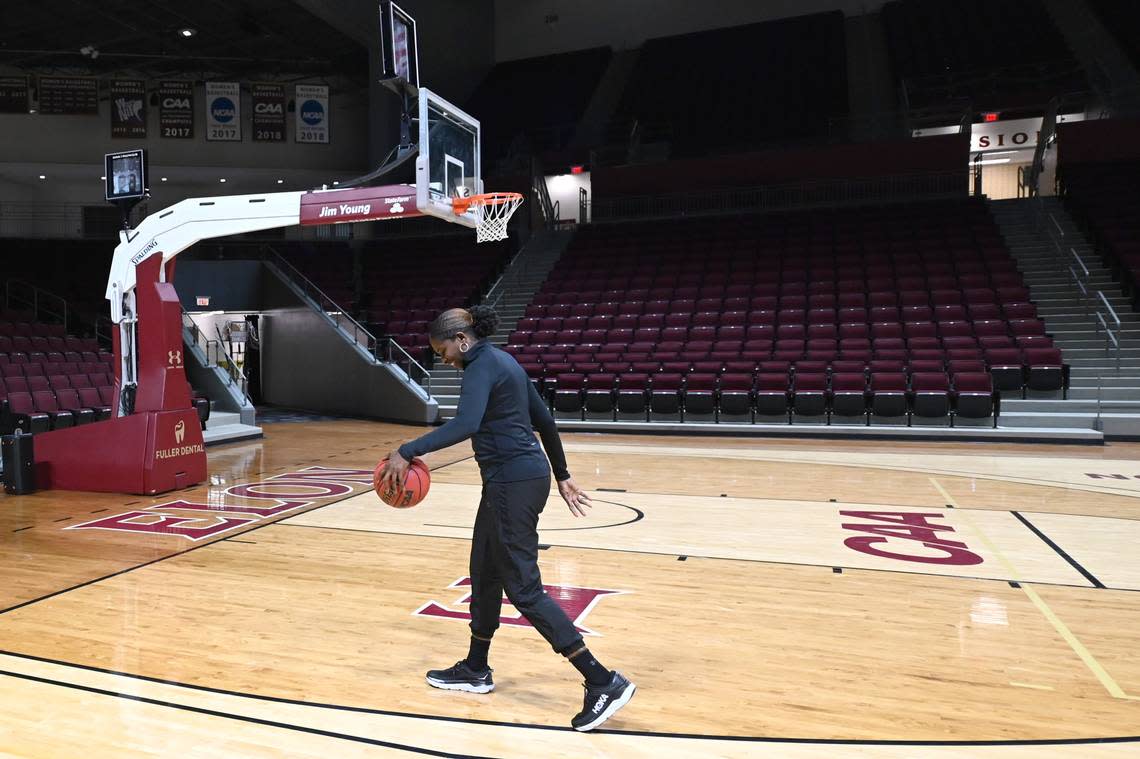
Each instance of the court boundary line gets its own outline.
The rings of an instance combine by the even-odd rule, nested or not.
[[[281,697],[246,693],[175,681],[9,651],[0,649],[0,655],[127,678],[220,695],[322,709],[455,723],[576,733],[573,727],[425,714],[305,701]],[[1009,746],[1032,745],[1074,745],[1140,742],[1140,735],[1089,738],[1023,739],[964,741],[813,738],[759,736],[744,736],[626,730],[602,728],[591,732],[601,734],[734,742],[778,743],[834,745],[917,746]],[[0,669],[0,674],[51,684],[184,709],[209,712],[200,708],[159,701],[130,694],[121,694],[75,683],[69,683]],[[259,719],[218,713],[218,716],[254,721]],[[282,727],[307,731],[311,729],[282,723]],[[372,740],[346,736],[349,740]],[[437,754],[445,756],[464,756],[468,755]]]
[[[156,706],[176,709],[218,718],[234,720],[276,728],[295,731],[331,738],[356,742],[413,753],[439,757],[462,759],[466,757],[476,757],[476,759],[493,759],[469,754],[459,754],[336,732],[233,713],[229,713],[186,704],[182,704],[73,683],[64,682],[27,674],[0,670],[0,675],[35,682],[42,684],[62,687]]]
[[[1069,483],[1052,480],[1042,480],[1035,477],[1008,476],[986,473],[970,472],[942,469],[936,467],[922,468],[907,467],[899,465],[829,461],[793,461],[777,457],[773,458],[732,456],[730,460],[779,464],[813,464],[821,466],[835,466],[888,471],[907,472],[922,475],[963,477],[1036,486],[1049,487],[1120,496],[1136,499],[1140,498],[1140,493],[1101,485],[1090,485],[1083,483]],[[751,452],[748,448],[717,449],[713,448],[696,448],[701,453],[664,453],[679,458],[724,458],[723,450]],[[643,449],[637,446],[624,446],[630,450],[620,451],[607,451],[571,450],[569,453],[649,456],[653,454],[653,449]],[[586,446],[611,445],[604,443],[575,441],[576,445]],[[966,456],[970,454],[959,453],[927,454],[934,456]],[[842,451],[827,451],[831,453],[845,453]],[[1044,456],[1044,459],[1061,458]],[[1132,464],[1132,460],[1120,460]]]
[[[1086,569],[1063,549],[1043,532],[1022,515],[1019,511],[1009,511],[1015,517],[1047,545],[1070,564],[1096,587],[1102,589],[1107,588],[1098,578]]]
[[[893,569],[872,568],[830,564],[818,564],[703,555],[689,553],[685,554],[688,558],[793,567],[830,568],[837,566],[853,572],[877,572],[959,580],[971,580],[1007,583],[1018,578],[998,578],[969,575],[954,575]],[[281,522],[273,526],[339,531],[363,534],[470,541],[469,537],[396,532],[385,530],[367,530],[363,529],[286,523]],[[568,545],[552,543],[551,547],[563,548],[573,550],[600,551],[648,556],[677,557],[677,552],[662,552],[627,549]],[[1043,586],[1089,590],[1099,590],[1089,585],[1042,581],[1031,581]],[[1111,592],[1140,592],[1140,589],[1107,587],[1102,589]]]
[[[984,508],[977,506],[949,506],[945,504],[875,503],[843,499],[842,504],[882,508],[899,506],[903,508],[926,509],[945,509],[949,508],[982,512],[1000,512],[1002,508]],[[652,491],[617,489],[601,487],[587,488],[587,492],[618,492],[629,495],[716,498],[721,496],[702,493],[685,493],[673,491]],[[1053,515],[1100,519],[1107,519],[1139,522],[1140,517],[1118,516],[1106,516],[1065,512],[1022,510],[1020,513]],[[788,497],[772,498],[730,494],[724,497],[760,501],[786,501],[798,503],[825,503],[817,499]],[[462,482],[444,482],[440,484],[478,486],[472,483]],[[1115,497],[1117,494],[1105,494]],[[924,474],[919,472],[912,472],[916,474]],[[837,499],[834,503],[840,503]]]
[[[1019,582],[1019,587],[1091,673],[1113,698],[1135,701],[1140,701],[1140,697],[1127,694],[1090,651],[1030,585],[1036,584],[1046,585],[1014,577]],[[965,509],[962,519],[1010,573],[1018,574],[1018,570],[1004,554],[974,522]],[[932,476],[930,482],[953,503],[955,502]]]

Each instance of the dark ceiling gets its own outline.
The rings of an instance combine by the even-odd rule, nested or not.
[[[339,76],[364,85],[368,78],[368,52],[363,45],[339,32],[322,19],[288,0],[0,0],[0,65],[32,73],[106,74],[129,73],[155,78],[168,75],[259,77],[276,81],[298,78]],[[196,30],[194,36],[185,39],[178,32],[185,27]],[[80,51],[90,46],[99,52],[95,58]]]

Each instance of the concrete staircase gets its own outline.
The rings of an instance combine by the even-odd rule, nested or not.
[[[1067,400],[1048,396],[1021,399],[1017,396],[1003,397],[1002,426],[1069,427],[1102,430],[1106,436],[1130,436],[1140,434],[1140,315],[1136,313],[1058,199],[1050,197],[1041,200],[1046,228],[1037,229],[1037,199],[1020,199],[990,202],[991,210],[1022,273],[1047,330],[1071,368],[1071,384]],[[1110,305],[1121,320],[1119,365],[1103,330],[1098,331],[1098,310],[1115,331],[1115,321],[1108,310]],[[1060,257],[1046,229],[1051,228],[1061,238],[1064,257]],[[1070,267],[1079,275],[1089,293],[1086,300],[1070,272]]]
[[[540,288],[573,237],[573,230],[542,230],[533,236],[511,263],[501,277],[484,298],[483,304],[495,306],[502,320],[498,330],[489,340],[496,345],[503,346],[535,294]],[[446,421],[455,417],[458,404],[462,375],[458,370],[444,366],[431,369],[430,393],[439,405],[440,421]],[[427,387],[426,379],[422,384]]]
[[[261,438],[264,434],[261,426],[243,423],[241,413],[217,410],[211,401],[211,413],[203,433],[204,443],[209,445]]]

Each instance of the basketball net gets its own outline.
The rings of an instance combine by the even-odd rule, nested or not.
[[[476,221],[476,235],[478,243],[503,240],[508,237],[507,226],[510,219],[523,202],[523,195],[515,192],[477,194],[452,200],[453,209],[456,214],[463,214],[473,208]]]

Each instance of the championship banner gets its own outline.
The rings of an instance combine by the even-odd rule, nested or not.
[[[39,113],[49,115],[98,115],[98,89],[97,80],[93,77],[63,77],[39,76],[38,83]]]
[[[192,81],[161,81],[159,85],[159,115],[160,137],[174,139],[192,139],[194,118],[193,99],[194,94]]]
[[[110,85],[110,98],[111,138],[145,138],[147,133],[145,82],[141,80],[111,80]]]
[[[326,85],[296,85],[296,143],[329,143],[329,91]]]
[[[30,89],[27,76],[5,76],[0,78],[0,113],[14,114],[19,113],[27,114],[29,110],[29,97]]]
[[[211,141],[241,141],[240,96],[240,84],[235,82],[206,82],[206,140]]]
[[[251,87],[252,115],[252,141],[273,142],[284,142],[286,138],[285,89],[283,84],[263,83],[252,83]]]

